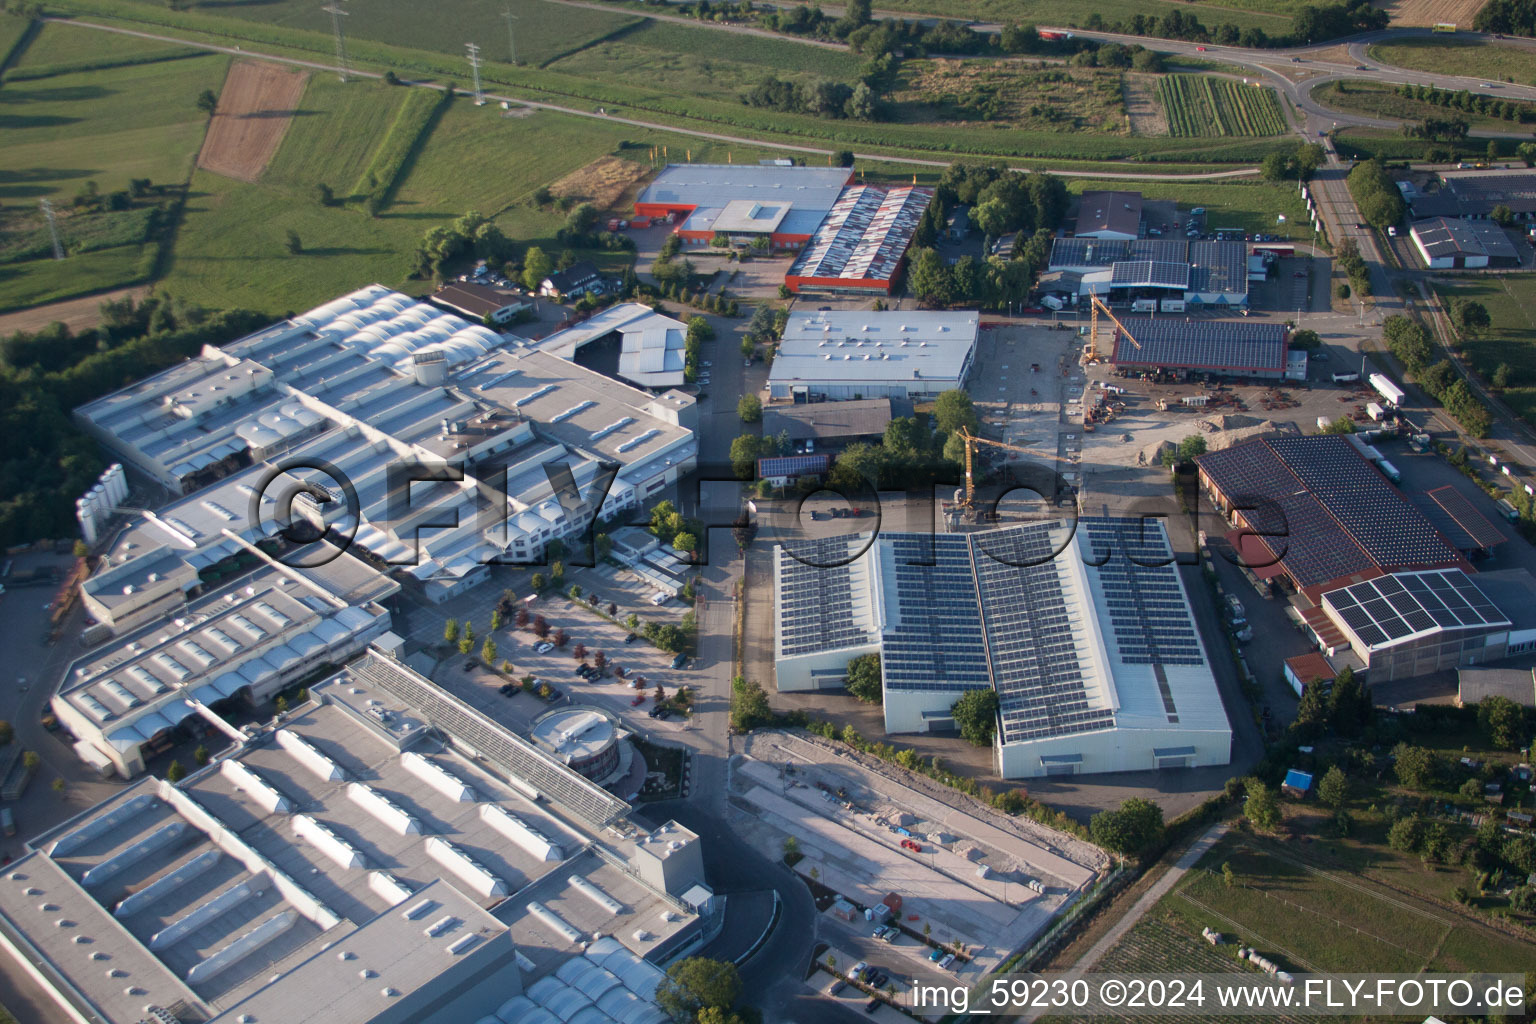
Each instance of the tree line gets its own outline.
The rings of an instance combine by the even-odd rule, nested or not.
[[[1383,322],[1383,337],[1390,351],[1414,377],[1417,385],[1441,403],[1469,434],[1475,437],[1486,437],[1491,429],[1492,417],[1488,410],[1451,366],[1449,360],[1443,358],[1431,363],[1433,348],[1431,333],[1420,323],[1406,316],[1394,314]]]

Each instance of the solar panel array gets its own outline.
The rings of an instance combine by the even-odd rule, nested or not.
[[[884,631],[882,647],[882,669],[887,688],[914,691],[958,691],[986,687],[991,683],[971,562],[968,538],[962,535],[882,534],[881,545],[889,547],[896,576],[897,625]]]
[[[1197,462],[1219,493],[1242,511],[1242,516],[1260,532],[1278,534],[1265,540],[1300,587],[1315,586],[1376,569],[1448,567],[1462,562],[1458,551],[1344,438],[1334,435],[1261,439],[1197,457]]]
[[[844,192],[794,262],[786,277],[888,280],[894,275],[921,218],[934,198],[935,189],[920,187],[900,187],[887,190],[869,186],[856,186]]]
[[[1248,321],[1195,320],[1156,318],[1126,322],[1137,342],[1117,335],[1112,356],[1115,364],[1192,369],[1282,372],[1286,363],[1286,334],[1283,324]]]
[[[442,693],[437,687],[394,661],[370,652],[348,668],[365,681],[379,686],[419,712],[427,722],[462,740],[511,778],[520,780],[600,830],[630,810],[629,805],[533,747],[468,707]]]
[[[1190,266],[1186,263],[1157,260],[1118,261],[1112,265],[1111,287],[1156,287],[1188,289],[1190,277]]]
[[[1453,485],[1447,484],[1427,492],[1427,496],[1459,526],[1476,547],[1490,548],[1502,543],[1507,539],[1501,531],[1479,511],[1465,495]]]
[[[865,540],[857,537],[836,536],[798,540],[784,544],[778,552],[780,586],[778,616],[782,656],[793,656],[876,642],[876,632],[853,616],[853,567],[847,560],[863,546]]]
[[[1247,252],[1245,244],[1240,241],[1201,240],[1189,242],[1188,261],[1191,267],[1190,290],[1197,292],[1236,292],[1247,293]]]
[[[1206,662],[1192,613],[1179,579],[1173,553],[1162,530],[1143,520],[1085,517],[1078,525],[1086,533],[1091,573],[1099,579],[1109,620],[1106,632],[1112,636],[1117,657],[1125,665],[1152,665],[1166,713],[1173,724],[1178,722],[1177,710],[1162,666],[1204,666]]]
[[[1439,630],[1489,629],[1509,626],[1509,621],[1466,573],[1458,569],[1389,575],[1324,594],[1324,600],[1369,648],[1385,647],[1413,636]]]
[[[1063,569],[1051,533],[1055,523],[1038,523],[973,535],[971,556],[1002,725],[1002,739],[1005,743],[1091,731],[1114,726],[1113,712],[1091,702],[1078,653],[1074,620],[1085,612],[1068,604],[1060,575]]]

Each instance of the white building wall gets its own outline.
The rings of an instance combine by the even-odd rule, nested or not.
[[[777,687],[780,692],[797,692],[822,689],[833,689],[843,686],[846,667],[850,660],[861,655],[880,652],[880,644],[876,642],[863,645],[790,657],[779,657],[776,662]]]
[[[924,714],[947,713],[954,703],[968,691],[960,690],[899,690],[885,689],[883,707],[886,733],[926,733],[932,729],[932,718],[924,718]]]
[[[1159,767],[1155,749],[1195,747],[1192,767],[1227,765],[1230,761],[1231,731],[1182,730],[1171,726],[1165,730],[1141,730],[1117,728],[1002,745],[998,747],[999,772],[1004,778],[1015,779],[1043,777],[1049,773],[1041,757],[1082,757],[1073,767],[1074,774],[1153,770]]]

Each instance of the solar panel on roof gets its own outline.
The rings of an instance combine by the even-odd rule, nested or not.
[[[1393,574],[1323,594],[1323,601],[1369,647],[1438,630],[1491,629],[1509,625],[1508,620],[1488,599],[1472,578],[1458,568]]]

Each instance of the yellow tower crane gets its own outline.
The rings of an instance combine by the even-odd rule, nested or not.
[[[1132,333],[1096,295],[1092,295],[1090,310],[1091,315],[1089,339],[1084,360],[1089,363],[1095,362],[1098,358],[1097,345],[1099,314],[1102,311],[1126,339],[1140,351],[1141,346]]]
[[[978,447],[984,445],[1021,454],[1055,459],[1059,457],[1057,452],[1048,452],[971,435],[965,427],[961,427],[959,433],[964,443],[964,466],[965,482],[963,499],[958,503],[960,508],[969,509],[973,507],[975,491],[974,478],[974,464]]]

